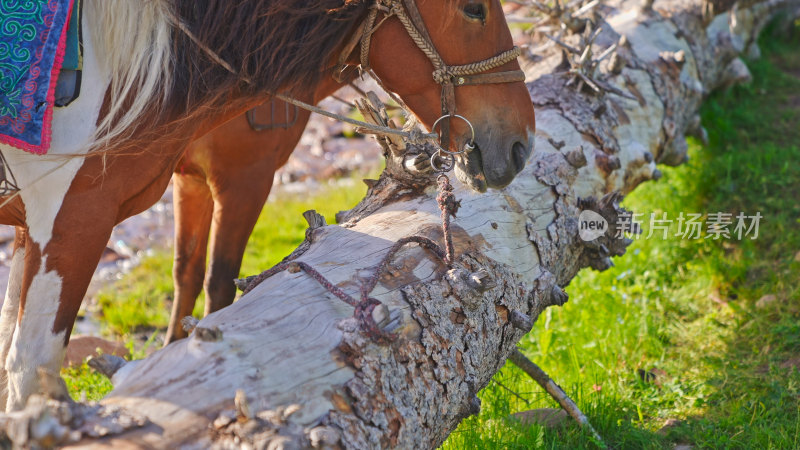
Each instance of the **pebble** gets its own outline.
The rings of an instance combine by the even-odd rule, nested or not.
[[[776,295],[772,294],[768,294],[763,296],[757,301],[755,306],[760,309],[766,308],[768,306],[776,302],[778,300],[777,299]]]
[[[548,428],[554,428],[563,425],[568,417],[568,414],[563,409],[547,408],[539,408],[515,413],[511,415],[511,418],[518,420],[523,424],[531,424],[535,423]]]
[[[76,366],[82,364],[88,357],[97,356],[101,353],[122,357],[128,356],[128,350],[123,343],[106,340],[93,336],[77,335],[71,337],[66,351],[66,355],[63,363],[64,367]]]

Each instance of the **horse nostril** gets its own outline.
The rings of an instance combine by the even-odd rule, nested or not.
[[[513,144],[512,149],[512,156],[514,167],[517,173],[523,170],[526,164],[529,154],[528,150],[525,145],[518,141]]]

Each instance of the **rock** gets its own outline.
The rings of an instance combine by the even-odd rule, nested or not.
[[[106,247],[104,250],[100,260],[100,264],[105,264],[114,262],[127,257],[120,254],[110,247]]]
[[[763,296],[756,302],[755,306],[759,309],[763,309],[776,302],[777,301],[777,297],[773,294],[768,294]]]
[[[569,415],[563,409],[547,408],[540,408],[514,413],[510,417],[517,420],[521,423],[527,425],[538,424],[548,428],[562,427]]]
[[[672,418],[666,420],[662,426],[656,433],[663,436],[667,435],[669,432],[671,430],[678,427],[684,423],[680,420]]]
[[[128,349],[121,343],[107,340],[93,336],[79,335],[71,337],[68,345],[63,365],[65,367],[77,366],[81,364],[89,357],[95,357],[104,354],[112,355],[125,358],[124,357],[128,356]]]
[[[102,374],[111,379],[116,372],[117,372],[128,363],[124,358],[113,355],[104,354],[97,357],[93,357],[88,360],[88,364],[93,370]]]
[[[800,370],[800,357],[794,357],[780,364],[780,367],[786,369],[791,369]]]
[[[8,243],[13,241],[15,237],[15,228],[11,226],[2,226],[0,229],[0,245]]]

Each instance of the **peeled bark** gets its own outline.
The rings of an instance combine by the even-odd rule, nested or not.
[[[599,13],[603,30],[595,40],[595,56],[616,42],[619,50],[599,64],[596,75],[604,95],[567,85],[571,77],[554,73],[563,70],[563,56],[558,48],[525,69],[535,79],[528,85],[537,113],[536,151],[526,168],[506,190],[476,194],[455,186],[461,206],[452,224],[457,259],[450,271],[426,250],[410,244],[395,257],[372,295],[389,308],[377,310],[400,337],[389,344],[377,342],[362,331],[351,307],[328,293],[305,273],[285,271],[268,278],[234,304],[198,322],[190,338],[174,343],[141,361],[126,364],[113,375],[114,390],[100,404],[149,418],[149,424],[105,439],[84,438],[81,445],[236,446],[246,443],[265,448],[324,446],[428,448],[439,445],[463,418],[480,410],[476,394],[502,366],[543,309],[568,301],[563,288],[584,266],[602,270],[611,266],[610,257],[624,254],[628,240],[615,238],[619,198],[642,182],[659,177],[656,163],[677,164],[686,160],[686,135],[703,135],[696,111],[710,90],[742,79],[740,53],[751,50],[762,27],[779,9],[798,14],[800,0],[749,1],[733,13],[720,1],[664,0],[649,9],[637,1],[608,1]],[[394,242],[408,235],[424,235],[441,242],[440,214],[435,201],[435,186],[397,182],[386,175],[371,187],[365,200],[345,216],[345,225],[315,227],[296,256],[353,297]],[[578,236],[578,217],[582,210],[593,210],[611,225],[606,235],[587,243]],[[577,45],[576,38],[562,38],[567,45]],[[483,269],[489,276],[470,277]]]

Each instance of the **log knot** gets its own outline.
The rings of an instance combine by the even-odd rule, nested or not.
[[[211,425],[212,438],[217,448],[247,448],[280,449],[334,446],[339,442],[339,434],[335,429],[328,427],[316,427],[310,430],[290,421],[290,417],[302,408],[296,404],[290,404],[273,409],[254,412],[247,399],[245,392],[241,389],[236,391],[234,399],[234,409],[223,410],[214,420]]]
[[[578,146],[564,155],[568,163],[575,168],[578,169],[586,166],[588,163],[586,156],[584,152],[583,146]]]
[[[194,336],[199,340],[205,342],[214,342],[221,341],[223,336],[222,332],[219,328],[215,326],[211,328],[201,327],[197,326],[194,330]]]
[[[181,319],[181,325],[183,329],[186,333],[192,333],[199,323],[198,319],[192,316],[186,316]]]
[[[455,298],[459,301],[469,310],[473,311],[480,307],[485,297],[484,293],[497,286],[485,268],[472,273],[466,270],[459,268],[454,268],[447,272],[446,277],[451,288],[451,292]]]
[[[531,330],[533,326],[533,322],[531,318],[526,314],[518,310],[513,310],[510,314],[510,321],[515,328],[521,331],[526,334]]]

